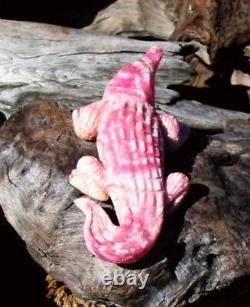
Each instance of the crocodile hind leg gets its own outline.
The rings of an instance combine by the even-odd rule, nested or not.
[[[97,135],[97,131],[101,114],[101,110],[103,105],[101,100],[82,107],[78,110],[74,110],[72,114],[72,119],[75,132],[78,137],[85,140],[93,140],[95,139]]]
[[[190,131],[189,127],[184,124],[179,122],[173,115],[163,113],[165,114],[159,114],[159,117],[161,121],[164,135],[168,151],[173,151],[177,149],[188,139],[190,132]]]
[[[165,195],[166,199],[165,199],[167,206],[167,210],[170,209],[168,205],[172,205],[172,209],[176,209],[183,199],[187,193],[189,189],[189,180],[187,176],[181,173],[177,172],[168,175],[166,179],[165,188]]]
[[[70,176],[69,180],[72,185],[83,193],[91,197],[101,201],[106,201],[109,197],[105,187],[104,178],[104,172],[102,163],[94,157],[90,156],[84,156],[78,161],[76,169],[73,170]]]

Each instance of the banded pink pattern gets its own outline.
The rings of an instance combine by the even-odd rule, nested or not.
[[[181,127],[174,117],[170,116],[158,115],[154,108],[154,74],[163,55],[162,48],[153,45],[141,59],[122,68],[108,84],[101,101],[92,104],[73,112],[73,121],[76,134],[83,139],[96,139],[100,162],[92,157],[83,157],[78,163],[76,170],[71,171],[70,182],[84,193],[97,199],[104,200],[111,196],[119,223],[119,227],[113,224],[104,210],[93,200],[82,198],[75,200],[76,205],[86,214],[84,233],[86,244],[90,252],[104,260],[117,263],[131,263],[140,259],[150,251],[159,236],[163,224],[165,201],[172,202],[176,204],[182,200],[188,189],[188,180],[186,176],[180,173],[172,173],[166,181],[163,176],[164,136],[177,145],[178,138],[182,140],[180,133]]]

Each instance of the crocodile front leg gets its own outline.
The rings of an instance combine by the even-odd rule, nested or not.
[[[107,192],[105,188],[104,179],[104,172],[102,163],[97,159],[91,156],[84,156],[78,161],[76,169],[73,170],[70,175],[69,180],[72,185],[83,193],[89,195],[89,196],[101,201],[106,201],[109,197]],[[79,138],[86,140],[91,140],[95,139],[97,135],[97,131],[99,124],[101,116],[102,105],[102,101],[98,101],[90,104],[86,106],[82,107],[78,110],[74,110],[72,114],[73,124],[75,132]]]
[[[184,124],[179,122],[173,115],[169,114],[159,114],[159,117],[161,121],[163,131],[166,144],[166,150],[170,151],[174,151],[184,144],[188,138],[190,134],[190,130],[189,127]]]
[[[78,137],[84,140],[93,140],[96,138],[97,134],[97,130],[100,120],[102,108],[103,106],[102,101],[98,101],[90,104],[86,106],[84,106],[77,110],[74,110],[72,114],[72,119],[75,132]]]

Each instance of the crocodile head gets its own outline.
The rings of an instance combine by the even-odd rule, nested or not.
[[[120,93],[124,94],[137,96],[141,102],[146,101],[153,105],[154,103],[154,76],[161,59],[163,55],[163,51],[160,47],[156,46],[152,46],[142,57],[133,63],[125,66],[119,70],[113,78],[108,84],[104,92],[104,97],[108,98],[112,95]]]

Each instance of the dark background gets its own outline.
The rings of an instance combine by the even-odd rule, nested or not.
[[[90,24],[93,20],[97,12],[106,7],[113,2],[116,2],[113,0],[93,0],[71,1],[64,3],[64,1],[54,1],[52,0],[47,3],[44,1],[5,1],[1,0],[0,11],[0,18],[5,19],[19,20],[26,21],[34,21],[47,23],[61,25],[70,27],[81,28]]]

